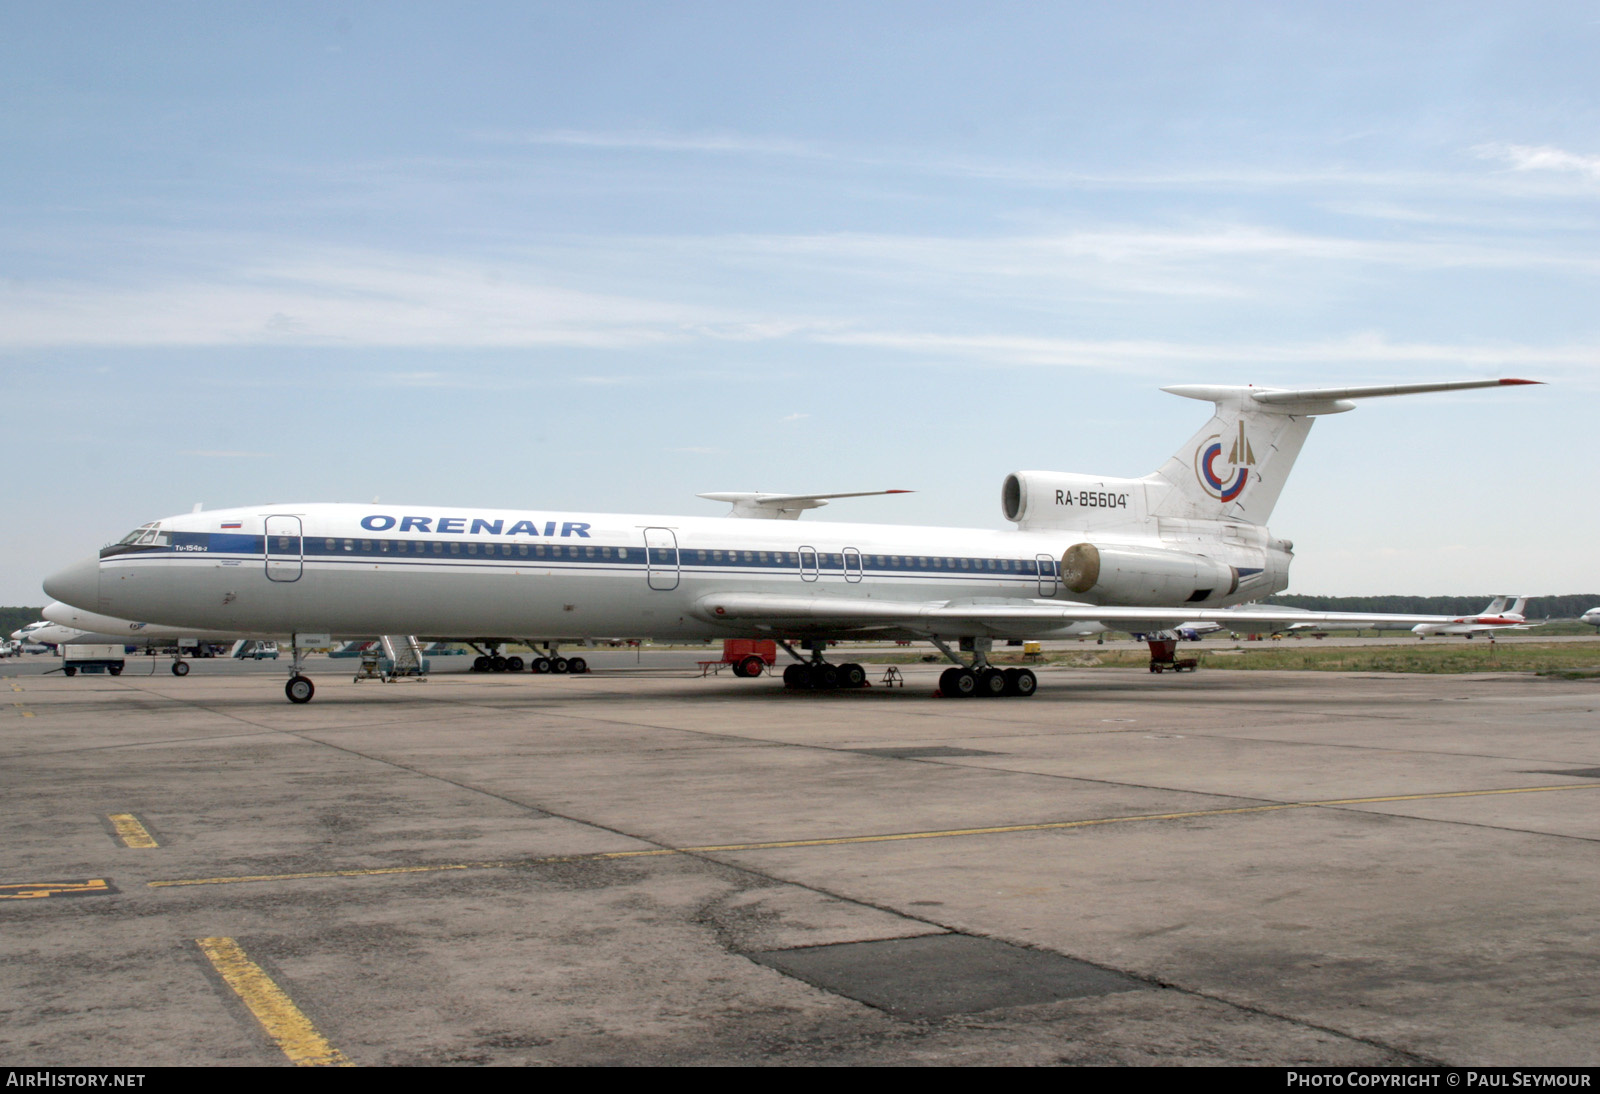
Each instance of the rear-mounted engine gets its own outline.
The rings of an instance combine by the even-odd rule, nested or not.
[[[1063,552],[1060,578],[1065,589],[1089,602],[1134,606],[1168,606],[1186,603],[1201,603],[1226,597],[1238,589],[1239,575],[1237,568],[1203,556],[1157,548],[1110,546],[1080,543]]]

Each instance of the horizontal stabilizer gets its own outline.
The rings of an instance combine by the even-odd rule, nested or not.
[[[797,519],[803,510],[819,508],[827,504],[828,500],[834,499],[910,493],[914,491],[900,489],[853,492],[806,494],[784,494],[753,492],[723,492],[701,493],[696,496],[710,500],[728,502],[733,505],[729,516],[759,519]]]
[[[1512,378],[1483,380],[1438,382],[1395,385],[1380,385],[1319,388],[1283,389],[1209,385],[1175,385],[1162,388],[1165,392],[1185,397],[1220,403],[1246,396],[1257,405],[1295,414],[1332,414],[1354,409],[1348,403],[1353,400],[1506,386],[1537,385],[1542,381]]]

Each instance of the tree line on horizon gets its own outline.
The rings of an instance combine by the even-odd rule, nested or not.
[[[11,633],[23,626],[37,621],[42,618],[42,606],[40,607],[0,607],[0,639],[8,638]]]

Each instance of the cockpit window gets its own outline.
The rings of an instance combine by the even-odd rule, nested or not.
[[[130,552],[145,548],[171,546],[171,534],[160,530],[160,522],[152,522],[135,529],[116,543],[103,549],[101,553],[101,557]]]

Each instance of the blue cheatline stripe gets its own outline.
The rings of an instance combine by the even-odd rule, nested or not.
[[[452,556],[358,555],[360,554],[274,558],[273,562],[288,565],[300,562],[306,566],[371,566],[375,559],[396,566],[465,570],[556,570],[574,572],[644,573],[649,569],[642,558],[636,563],[611,560],[512,558],[462,555]],[[876,580],[897,580],[970,584],[975,580],[1009,582],[1031,590],[1037,588],[1038,575],[989,571],[975,572],[926,571],[911,573],[866,572]],[[133,557],[143,561],[181,563],[192,560],[259,566],[264,562],[261,555],[224,555],[214,552],[161,552],[145,552]],[[802,576],[797,569],[749,569],[724,563],[720,568],[695,564],[678,566],[678,571],[687,576],[749,576],[753,577]],[[822,572],[831,581],[844,579],[844,573],[838,569]]]
[[[297,553],[293,537],[270,537],[280,543],[264,544],[262,536],[227,533],[177,533],[171,545],[130,552],[130,557],[181,556],[203,553],[211,557],[234,556],[242,560],[261,559],[270,546],[274,561],[390,560],[410,564],[433,562],[460,564],[482,560],[522,566],[580,565],[634,569],[647,565],[647,550],[636,545],[576,544],[509,544],[454,540],[392,540],[358,537],[303,536]],[[1039,562],[1033,559],[995,559],[952,556],[914,556],[863,554],[860,568],[844,565],[842,552],[819,552],[818,562],[801,564],[799,551],[755,551],[708,548],[678,548],[676,565],[681,569],[824,573],[1024,581],[1055,577],[1056,566],[1050,562],[1041,576]],[[650,549],[649,563],[658,567],[675,565],[668,550]],[[1261,571],[1240,569],[1241,575]],[[934,557],[947,564],[933,565]]]

